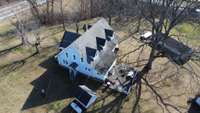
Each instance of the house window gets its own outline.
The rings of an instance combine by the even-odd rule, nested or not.
[[[88,71],[91,71],[91,69],[88,69]]]
[[[83,58],[81,58],[81,62],[83,62]]]
[[[84,69],[87,70],[87,68]]]
[[[66,53],[66,57],[68,57],[68,53]]]
[[[74,61],[76,58],[76,56],[74,54],[73,57]]]
[[[68,62],[64,60],[63,61],[64,64],[68,64]]]

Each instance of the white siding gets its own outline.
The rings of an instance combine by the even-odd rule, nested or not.
[[[93,67],[89,66],[91,65],[87,63],[86,58],[83,58],[83,62],[81,59],[82,58],[80,54],[79,54],[77,49],[75,48],[69,48],[65,49],[61,52],[59,53],[57,57],[58,59],[58,63],[64,67],[68,68],[71,63],[76,62],[78,65],[79,66],[75,69],[78,71],[85,74],[98,80],[103,81],[105,80],[105,76],[103,75],[98,75],[96,71]]]

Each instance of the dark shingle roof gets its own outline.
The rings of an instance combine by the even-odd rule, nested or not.
[[[79,35],[80,36],[82,35],[72,32],[66,31],[65,30],[64,35],[59,47],[66,48],[67,47],[77,39],[78,39]]]
[[[80,101],[86,106],[87,106],[92,96],[87,92],[80,88],[79,87],[78,93],[79,95],[75,97]]]
[[[108,71],[109,68],[112,64],[116,58],[116,54],[113,52],[112,51],[116,45],[117,43],[117,38],[115,37],[111,40],[110,38],[112,37],[114,33],[112,29],[106,20],[102,18],[101,20],[100,20],[96,23],[82,35],[76,40],[67,47],[66,49],[70,47],[71,48],[76,48],[82,58],[88,62],[91,66],[92,67],[96,69],[98,73],[105,74],[107,70]],[[102,46],[104,42],[102,39],[106,40],[104,46],[101,47],[100,46],[101,44]],[[109,38],[109,41],[107,41],[106,36]],[[100,51],[97,50],[101,49],[102,47],[104,49]],[[101,39],[97,39],[97,37],[99,38],[103,38]],[[102,70],[104,71],[101,71]]]
[[[105,29],[105,36],[108,41],[110,41],[110,37],[114,36],[113,35],[113,31],[108,29]]]
[[[178,51],[183,54],[186,53],[192,49],[182,43],[172,38],[166,38],[168,39],[164,40],[164,43],[169,46],[176,49]]]
[[[87,61],[90,65],[91,61],[93,61],[93,57],[94,58],[96,53],[96,49],[90,48],[91,47],[86,47]]]
[[[97,45],[96,43],[97,47],[97,50],[101,51],[102,50],[104,45],[105,45],[106,40],[102,38],[98,37],[96,37],[96,41]]]

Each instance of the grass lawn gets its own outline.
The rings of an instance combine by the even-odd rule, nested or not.
[[[2,103],[0,109],[0,113],[15,113],[19,112],[26,113],[44,113],[48,112],[55,113],[61,111],[65,107],[71,102],[73,98],[69,95],[65,97],[60,98],[61,94],[67,94],[73,91],[69,81],[65,81],[65,79],[61,75],[68,76],[62,73],[52,59],[55,53],[59,52],[56,47],[61,39],[63,34],[62,25],[56,25],[54,26],[44,26],[38,29],[40,35],[42,39],[41,46],[41,53],[26,60],[25,64],[16,64],[10,65],[4,68],[4,72],[0,70],[0,103]],[[88,111],[88,113],[116,112],[120,110],[120,113],[128,113],[132,111],[133,103],[135,97],[133,93],[124,100],[120,97],[118,93],[108,92],[102,94],[101,89],[97,91],[98,97],[96,102]],[[179,99],[183,101],[178,101],[177,104],[185,108],[187,108],[186,101],[188,94],[183,97],[178,95],[177,93],[181,93],[186,86],[186,91],[190,88],[185,84],[188,83],[186,73],[181,73],[181,77],[180,77],[184,84],[178,85],[176,84],[181,83],[174,78],[171,80],[167,80],[161,85],[165,85],[158,91],[163,95],[173,95],[168,98],[175,100]],[[4,56],[0,56],[1,61],[0,66],[8,64],[11,64],[16,61],[23,59],[35,52],[35,48],[28,48],[20,47],[14,49],[8,53]],[[155,99],[155,95],[152,95],[148,88],[144,87],[143,95],[141,98],[141,107],[143,113],[160,113],[161,109],[157,105]],[[197,28],[190,24],[185,23],[178,26],[173,31],[174,34],[180,33],[185,35],[184,38],[190,41],[195,44],[199,45],[199,39],[192,37],[199,35],[200,28]],[[113,23],[113,28],[117,30],[116,32],[119,36],[122,41],[128,34],[129,30],[132,30],[136,22],[130,21],[123,23]],[[45,79],[41,82],[40,80],[43,80],[43,76],[45,78],[49,78],[53,77],[51,83],[49,96],[46,100],[40,99],[38,91],[39,91],[38,87],[43,86],[43,83],[51,82]],[[119,56],[132,50],[140,45],[131,38],[130,38],[125,41],[119,45],[120,47],[120,52]],[[168,61],[165,59],[159,59],[153,67],[153,69],[150,75],[152,80],[157,77],[162,76],[156,74],[155,75],[156,71],[161,71],[163,66]],[[0,50],[11,47],[20,41],[15,37],[5,40],[5,35],[0,42]],[[0,35],[4,34],[8,31],[14,29],[9,24],[4,23],[1,25],[0,23]],[[139,50],[138,52],[132,54],[128,57],[124,59],[124,61],[131,62],[135,61],[138,57]],[[167,64],[170,68],[165,70],[165,74],[172,72],[176,69],[170,62]],[[67,30],[75,32],[75,24],[68,23],[66,24]],[[97,19],[89,20],[83,21],[79,23],[80,29],[84,23],[94,23]],[[146,57],[149,52],[148,48],[142,53],[142,57]],[[25,103],[29,106],[34,106],[22,111],[21,110]],[[83,34],[83,29],[79,31]],[[26,103],[28,99],[31,102]],[[61,80],[60,82],[56,82],[57,80]],[[179,85],[179,88],[175,87]],[[39,80],[39,86],[38,83],[38,78]]]
[[[182,23],[177,26],[172,30],[172,34],[176,34],[177,35],[181,34],[180,39],[186,42],[190,42],[188,43],[194,46],[200,46],[200,36],[199,38],[200,34],[200,25],[189,23],[185,22],[187,23]]]

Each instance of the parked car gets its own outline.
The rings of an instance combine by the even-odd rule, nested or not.
[[[150,41],[152,36],[152,32],[151,31],[147,31],[143,33],[140,35],[140,40],[142,41],[149,42]]]

